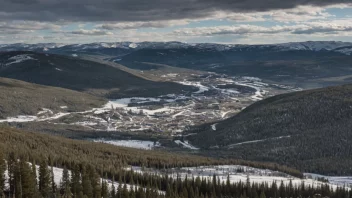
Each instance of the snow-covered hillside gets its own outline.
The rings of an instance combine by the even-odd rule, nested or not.
[[[48,167],[50,171],[52,167],[53,176],[55,185],[59,187],[62,181],[63,172],[63,168],[53,167],[48,166]],[[101,181],[107,182],[109,189],[111,189],[114,184],[115,189],[119,189],[118,188],[120,184],[117,182],[112,182],[111,180],[105,179],[102,178]],[[8,170],[6,170],[4,175],[5,181],[5,187],[6,189],[9,188],[9,179]],[[141,187],[137,185],[132,185],[126,184],[127,190],[139,188]],[[36,165],[36,169],[37,173],[36,172],[37,178],[38,181],[39,179],[39,167],[40,166]],[[166,192],[158,190],[159,194],[166,194],[164,193]],[[68,174],[71,175],[71,172],[72,171],[68,170]],[[121,185],[126,185],[123,183],[121,183]],[[31,165],[33,164],[29,163],[27,164]],[[142,189],[146,190],[146,188],[144,188]]]
[[[259,183],[257,184],[266,183],[271,184],[275,181],[279,186],[281,182],[285,185],[289,185],[290,181],[294,186],[298,186],[303,184],[308,187],[319,187],[328,184],[332,189],[336,189],[338,187],[345,187],[351,190],[352,184],[352,177],[330,177],[319,175],[311,176],[315,174],[305,174],[306,177],[302,179],[288,175],[284,173],[279,172],[266,169],[260,169],[247,166],[235,165],[221,165],[219,166],[208,166],[192,167],[176,168],[164,171],[149,169],[138,167],[131,167],[127,168],[128,170],[132,169],[134,172],[142,174],[147,173],[153,174],[157,174],[161,175],[166,173],[172,178],[181,178],[183,179],[188,178],[188,179],[196,177],[204,178],[208,180],[212,180],[214,175],[222,182],[226,182],[229,177],[230,183],[236,183],[240,182],[245,183],[249,181],[251,183]],[[329,183],[318,181],[318,176],[321,178],[327,178],[329,181]]]
[[[20,50],[37,51],[54,52],[69,51],[84,52],[88,50],[119,49],[123,49],[128,51],[132,51],[142,49],[179,49],[196,48],[202,50],[224,51],[228,50],[237,51],[247,50],[266,49],[277,51],[294,51],[298,50],[313,51],[332,51],[350,55],[352,51],[352,43],[336,41],[308,41],[306,42],[297,42],[277,44],[259,45],[249,45],[227,44],[201,43],[168,42],[142,42],[138,43],[130,42],[114,42],[110,43],[106,42],[101,42],[85,44],[58,44],[52,43],[30,44],[14,44],[0,45],[0,51],[13,51]]]
[[[282,48],[282,50],[299,50],[316,51],[320,51],[324,50],[329,51],[336,51],[342,53],[346,53],[347,55],[346,51],[342,50],[339,50],[339,48],[350,47],[352,47],[352,43],[345,42],[327,41],[315,41],[317,42],[311,41],[306,42],[288,43],[274,45]]]

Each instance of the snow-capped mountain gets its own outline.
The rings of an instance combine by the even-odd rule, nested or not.
[[[303,50],[320,51],[322,50],[333,51],[339,48],[348,47],[352,47],[352,43],[335,41],[313,41],[309,41],[307,42],[289,43],[279,44],[276,46],[281,47],[284,49],[291,50]]]
[[[201,50],[228,51],[243,51],[259,50],[290,51],[332,51],[348,55],[352,55],[352,43],[336,41],[308,41],[306,42],[287,43],[279,44],[257,45],[246,45],[224,44],[202,43],[167,42],[142,42],[138,43],[128,42],[115,42],[109,43],[105,42],[101,42],[85,44],[69,44],[51,43],[29,44],[23,44],[19,43],[15,44],[6,44],[0,45],[0,51],[17,51],[21,50],[26,51],[38,51],[55,53],[65,51],[69,51],[82,52],[94,50],[103,50],[107,49],[111,50],[118,49],[118,50],[133,51],[143,49],[180,49],[195,48]]]

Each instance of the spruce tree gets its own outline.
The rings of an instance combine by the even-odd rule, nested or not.
[[[15,196],[17,198],[17,197],[20,198],[22,197],[22,186],[21,169],[20,164],[19,162],[15,162],[14,165],[14,189],[13,193]]]
[[[87,198],[93,198],[93,189],[92,184],[90,180],[90,176],[88,171],[85,166],[82,166],[82,191],[85,196],[87,196]]]
[[[35,195],[37,195],[36,179],[33,174],[31,166],[26,162],[22,160],[20,163],[21,177],[22,195],[24,197],[35,197]]]
[[[102,186],[100,181],[101,179],[97,172],[92,167],[88,170],[90,171],[90,179],[93,190],[93,197],[96,198],[101,198],[102,188]]]
[[[129,198],[129,192],[128,191],[127,186],[125,183],[123,186],[122,193],[122,194],[121,198]]]
[[[3,153],[2,152],[1,150],[0,153],[0,197],[2,196],[5,186],[5,176],[6,164]]]
[[[123,190],[122,190],[122,183],[121,182],[119,182],[119,184],[118,184],[117,196],[118,198],[122,198],[122,192]],[[120,181],[120,180],[119,180]]]
[[[102,184],[101,197],[104,198],[108,198],[109,196],[109,190],[107,181],[103,181]]]
[[[116,196],[115,180],[115,178],[114,173],[113,175],[112,181],[111,192],[110,193],[112,198],[115,198]]]
[[[57,188],[55,181],[55,180],[54,176],[55,178],[53,167],[52,162],[50,162],[50,178],[51,188],[50,190],[51,194],[56,194]]]
[[[266,198],[266,196],[264,192],[265,191],[261,191],[260,198]]]
[[[60,193],[64,196],[62,197],[67,198],[71,197],[71,193],[72,195],[70,188],[71,184],[69,172],[67,168],[65,167],[67,166],[65,166],[62,173],[62,177],[60,185]]]
[[[71,191],[74,197],[77,197],[82,191],[81,177],[80,168],[78,165],[74,165],[74,167],[72,171],[71,172]]]
[[[44,160],[42,160],[40,164],[39,171],[39,191],[43,197],[49,197],[51,193],[51,181],[50,172],[48,168],[47,162]]]
[[[8,172],[8,176],[9,190],[9,197],[12,197],[14,195],[15,189],[15,177],[16,161],[17,163],[16,157],[14,152],[11,152],[8,157],[7,163],[8,169],[7,167]]]

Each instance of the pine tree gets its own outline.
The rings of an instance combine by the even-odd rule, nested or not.
[[[2,152],[1,150],[0,153],[0,196],[1,198],[5,187],[5,176],[6,164],[3,153]]]
[[[65,165],[63,170],[61,183],[60,184],[60,191],[64,198],[68,198],[71,197],[71,193],[72,195],[70,188],[71,184],[70,180],[70,176],[68,170]]]
[[[93,197],[96,198],[101,198],[102,188],[101,181],[100,183],[101,178],[100,177],[94,169],[95,168],[91,168],[89,169],[90,175],[90,179],[93,190]]]
[[[56,194],[57,188],[55,181],[54,175],[55,177],[54,172],[52,162],[50,162],[50,178],[51,188],[50,190],[51,194]]]
[[[16,162],[17,162],[16,158],[15,153],[11,152],[8,157],[7,163],[8,169],[7,167],[8,172],[8,176],[9,190],[9,198],[10,196],[11,198],[15,191],[15,176]]]
[[[260,198],[266,198],[266,196],[263,190],[262,189],[260,196]]]
[[[113,172],[112,184],[111,191],[110,193],[112,198],[115,198],[116,194],[115,181],[115,177]]]
[[[85,167],[84,165],[82,168],[82,191],[85,196],[87,196],[87,198],[93,198],[93,189],[92,184],[90,180],[90,176],[88,171]]]
[[[108,185],[106,181],[103,181],[102,184],[101,197],[106,198],[110,197],[109,196],[109,192]]]
[[[35,183],[37,187],[38,184],[37,179],[37,172],[36,163],[34,162],[32,162],[31,166],[32,170],[32,174],[35,179]]]
[[[129,198],[129,192],[128,191],[127,186],[125,183],[123,186],[122,193],[122,194],[121,198]]]
[[[43,197],[49,197],[51,193],[51,179],[50,174],[47,163],[45,160],[42,160],[41,164],[40,162],[39,173],[39,191]]]
[[[24,197],[35,197],[35,195],[37,195],[36,179],[33,174],[32,171],[31,166],[26,162],[22,160],[20,163],[21,177],[22,195]]]
[[[15,196],[17,198],[17,197],[20,198],[22,197],[22,186],[21,169],[20,164],[19,162],[15,162],[14,165],[14,189],[13,193]]]
[[[120,181],[122,180],[120,179],[119,178],[119,183],[117,192],[117,196],[118,198],[122,198],[122,185]]]
[[[82,191],[81,176],[80,169],[81,168],[77,165],[76,164],[71,172],[71,191],[74,197],[77,197]]]

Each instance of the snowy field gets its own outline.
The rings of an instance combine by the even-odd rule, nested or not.
[[[53,167],[53,171],[54,181],[57,187],[61,187],[60,186],[62,179],[63,169],[61,168]],[[119,183],[117,182],[112,182],[111,180],[103,179],[102,177],[101,181],[106,181],[110,190],[112,187],[113,184],[116,190],[117,188],[118,190]],[[9,179],[8,172],[6,169],[5,174],[5,188],[8,189],[9,187],[9,182],[8,184]],[[138,189],[141,187],[137,185],[132,185],[126,184],[126,186],[128,190],[135,189],[137,188]],[[39,167],[40,166],[36,165],[37,176],[37,180],[39,180]],[[163,191],[157,191],[161,194],[165,194],[165,192]],[[71,171],[69,169],[68,172],[69,176],[71,175]],[[49,166],[48,165],[49,171],[51,171],[51,167]],[[30,165],[31,165],[31,163],[27,163]],[[145,188],[142,189],[146,190]],[[120,184],[123,185],[125,184]]]
[[[324,178],[328,180],[330,182],[328,183],[335,184],[341,186],[348,186],[352,187],[352,176],[340,176],[342,177],[336,176],[326,176],[317,174],[309,173],[305,173],[304,175],[309,178],[315,179],[320,178]]]
[[[282,183],[287,186],[291,181],[294,186],[299,186],[303,184],[306,186],[317,187],[328,184],[334,190],[338,187],[344,187],[351,190],[352,184],[352,177],[330,177],[322,175],[306,173],[304,179],[296,178],[281,172],[264,169],[260,169],[246,166],[236,165],[222,165],[220,166],[209,166],[191,167],[177,168],[162,170],[158,170],[133,166],[125,168],[126,171],[132,170],[136,173],[144,174],[163,175],[168,174],[169,177],[174,178],[182,178],[180,179],[199,177],[212,181],[214,175],[222,182],[226,182],[228,177],[231,183],[236,183],[241,182],[246,183],[248,180],[252,183],[268,183],[269,185],[275,182],[279,185]],[[55,167],[53,167],[54,179],[56,185],[60,185],[62,178],[63,169]],[[102,181],[107,181],[110,188],[114,185],[116,190],[119,184],[116,182],[112,183],[110,180],[102,179]],[[320,182],[315,179],[319,177],[329,178],[329,183]],[[6,180],[5,185],[8,189],[8,174],[5,170],[5,178]],[[135,185],[127,185],[128,189],[139,187]],[[39,166],[36,166],[38,175]],[[159,191],[160,195],[166,192]],[[50,166],[48,170],[52,170]]]
[[[102,139],[98,140],[94,140],[94,142],[98,142],[102,143],[111,144],[116,146],[120,146],[134,148],[147,150],[151,150],[156,147],[160,147],[161,146],[159,142],[146,141],[136,140],[107,140]]]
[[[234,165],[223,165],[221,166],[211,166],[189,167],[182,168],[178,169],[174,169],[163,171],[156,170],[152,169],[143,169],[143,171],[141,167],[130,167],[125,169],[130,170],[132,169],[135,172],[143,174],[144,173],[157,174],[161,175],[166,174],[173,178],[177,178],[178,177],[183,179],[197,177],[204,178],[208,180],[212,181],[214,175],[222,182],[226,182],[228,177],[229,177],[231,183],[235,183],[242,182],[246,183],[248,179],[252,183],[268,183],[269,185],[275,182],[280,185],[283,181],[284,185],[288,185],[291,181],[293,185],[300,186],[303,182],[306,186],[317,187],[328,184],[332,189],[336,189],[338,187],[345,187],[351,190],[352,184],[352,177],[329,177],[320,175],[321,177],[325,177],[329,179],[329,183],[326,183],[318,181],[314,178],[307,177],[303,179],[298,178],[276,171],[265,169],[260,169],[246,166]]]

